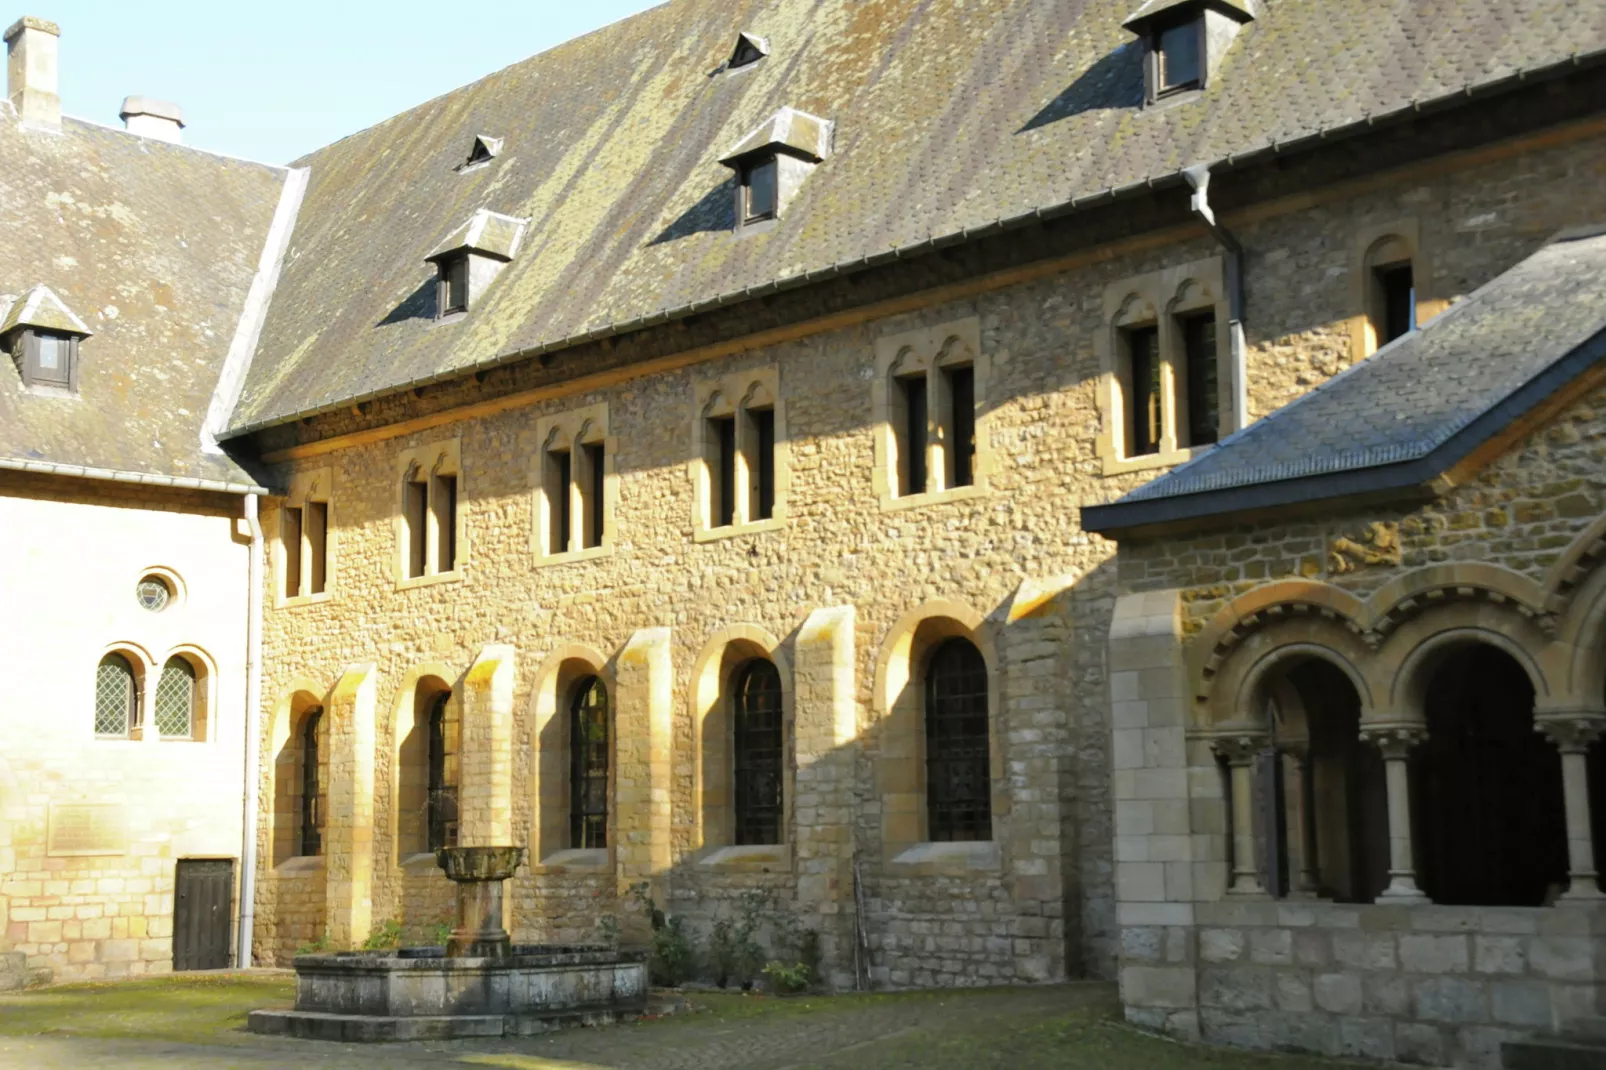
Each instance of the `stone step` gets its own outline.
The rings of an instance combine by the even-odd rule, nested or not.
[[[1606,1070],[1606,1039],[1598,1040],[1573,1037],[1534,1037],[1526,1040],[1506,1042],[1502,1046],[1502,1065],[1505,1070]]]

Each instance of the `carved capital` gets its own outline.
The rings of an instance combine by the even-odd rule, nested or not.
[[[1232,765],[1244,765],[1250,763],[1256,755],[1266,749],[1269,734],[1256,729],[1244,729],[1239,731],[1224,731],[1212,735],[1209,740],[1212,752]]]
[[[1359,734],[1362,740],[1377,747],[1385,759],[1404,760],[1412,749],[1427,738],[1427,729],[1425,724],[1417,722],[1397,722],[1384,724],[1362,724]]]
[[[1582,753],[1606,731],[1606,710],[1587,710],[1543,712],[1536,714],[1535,730],[1545,735],[1563,753]]]

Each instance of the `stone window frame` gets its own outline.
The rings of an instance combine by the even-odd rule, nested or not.
[[[320,788],[327,794],[329,779],[331,717],[329,710],[331,696],[325,688],[311,680],[297,680],[289,686],[277,706],[271,725],[268,751],[265,756],[270,778],[268,850],[267,862],[279,874],[292,874],[324,868],[326,855],[299,855],[301,825],[302,767],[300,743],[306,717],[316,710],[322,714],[320,725]]]
[[[1105,476],[1181,464],[1215,445],[1179,446],[1179,398],[1186,395],[1178,368],[1187,359],[1179,320],[1207,309],[1215,313],[1218,375],[1218,443],[1237,430],[1232,421],[1231,398],[1236,386],[1231,354],[1230,319],[1222,257],[1213,256],[1123,279],[1104,287],[1102,320],[1094,341],[1100,369],[1097,393],[1101,420],[1095,449]],[[1121,335],[1125,330],[1149,326],[1158,329],[1161,370],[1162,422],[1160,446],[1155,453],[1127,455],[1126,400],[1130,372]]]
[[[334,471],[332,466],[293,473],[273,527],[274,535],[270,549],[273,572],[274,607],[279,610],[328,601],[334,584],[337,538],[335,532],[333,501]],[[308,501],[325,505],[324,556],[324,589],[320,592],[311,592],[308,563],[310,552],[305,523],[305,508]],[[286,511],[289,507],[302,509],[301,542],[301,578],[296,595],[286,595],[285,577],[288,561],[285,538]]]
[[[424,850],[403,853],[404,846],[417,844],[403,827],[403,792],[412,785],[403,781],[418,775],[416,755],[403,753],[414,731],[422,729],[424,760],[423,778],[427,788],[428,728],[429,705],[420,706],[419,697],[426,693],[432,697],[444,693],[449,694],[461,727],[461,688],[453,684],[462,677],[443,662],[428,662],[414,665],[401,679],[392,708],[390,785],[391,793],[388,829],[393,862],[396,868],[410,872],[433,873],[437,868],[434,852],[428,851],[427,806],[422,812]]]
[[[609,408],[606,402],[597,403],[544,417],[536,422],[535,449],[530,464],[532,515],[530,546],[536,568],[594,559],[612,553],[617,531],[616,515],[619,485],[616,463],[618,440],[609,432]],[[580,446],[601,445],[603,454],[602,527],[598,545],[554,551],[547,546],[551,517],[547,491],[546,457],[551,447],[560,442],[567,443],[572,457],[580,455]],[[571,505],[570,544],[576,541],[576,532],[583,530],[579,509]],[[575,486],[578,481],[571,466],[570,494],[579,496]]]
[[[991,408],[989,404],[990,358],[982,347],[980,317],[972,316],[876,338],[872,406],[875,459],[872,480],[881,510],[898,510],[985,496],[994,468],[994,454],[990,444]],[[948,486],[950,475],[942,436],[947,423],[943,419],[941,368],[968,361],[973,373],[975,451],[972,460],[972,479],[969,485]],[[926,449],[927,485],[934,488],[915,494],[897,494],[899,460],[897,418],[898,401],[892,380],[912,374],[923,374],[926,378],[928,425]]]
[[[1397,245],[1411,262],[1413,287],[1416,295],[1415,308],[1416,324],[1419,329],[1448,307],[1448,301],[1432,295],[1436,292],[1431,260],[1423,246],[1419,218],[1411,216],[1365,227],[1356,232],[1350,246],[1348,302],[1349,310],[1350,363],[1354,364],[1372,355],[1379,347],[1373,320],[1374,305],[1371,274],[1375,267],[1403,259],[1397,255],[1379,260],[1380,253],[1392,245]]]
[[[461,459],[461,439],[455,437],[409,448],[398,454],[395,471],[394,544],[393,572],[397,591],[462,580],[468,556],[465,515],[466,490]],[[447,475],[455,478],[456,486],[453,515],[453,568],[438,572],[439,519],[433,504],[429,506],[429,521],[426,531],[423,575],[408,576],[409,536],[406,513],[406,487],[413,472],[426,472],[433,476]]]
[[[881,747],[873,762],[876,792],[881,801],[882,862],[902,873],[931,876],[961,876],[1003,872],[1010,809],[1002,718],[1005,681],[996,643],[987,619],[969,606],[954,600],[936,599],[908,611],[889,630],[876,657],[873,700]],[[928,655],[944,640],[955,637],[967,639],[981,654],[988,668],[988,725],[992,836],[989,840],[932,841],[927,830],[928,810],[925,789],[925,666]]]
[[[163,743],[208,743],[216,736],[213,713],[216,707],[216,691],[218,676],[215,661],[209,653],[197,645],[185,643],[172,648],[144,674],[150,693],[142,698],[141,706],[147,713],[146,720],[152,729],[147,737]],[[193,673],[193,688],[190,735],[185,736],[162,735],[155,724],[157,693],[162,672],[172,659],[180,659],[188,664]]]
[[[565,643],[552,652],[537,671],[531,696],[533,757],[531,765],[533,810],[530,834],[530,869],[534,873],[613,871],[618,834],[617,775],[620,742],[618,730],[617,685],[611,662],[602,653],[581,643]],[[608,693],[612,716],[607,847],[576,850],[570,843],[570,809],[571,801],[569,727],[570,705],[575,687],[585,678],[596,676]]]
[[[132,642],[118,641],[109,644],[97,653],[94,660],[94,670],[89,675],[89,716],[87,720],[91,737],[99,743],[143,742],[145,738],[144,725],[148,718],[150,696],[146,693],[153,673],[153,659],[143,647]],[[114,655],[120,657],[129,665],[132,675],[132,692],[125,730],[119,733],[99,733],[95,731],[100,666],[108,657]]]
[[[721,872],[791,872],[796,839],[796,688],[791,661],[779,640],[758,625],[737,624],[718,630],[704,645],[695,660],[688,692],[693,729],[695,844],[698,867]],[[763,845],[735,844],[733,719],[734,683],[746,664],[757,658],[772,662],[781,680],[783,737],[782,811],[779,826],[782,843]]]
[[[694,411],[691,423],[691,459],[687,464],[694,490],[693,541],[706,542],[785,528],[789,515],[790,465],[789,437],[786,430],[786,410],[776,367],[765,367],[702,380],[694,385]],[[756,449],[743,416],[749,409],[767,404],[774,415],[774,504],[769,519],[744,519],[752,514],[752,496],[756,491],[756,477],[751,471],[751,457]],[[733,524],[714,525],[714,467],[718,445],[709,434],[709,420],[732,416],[736,422],[736,483],[738,498]]]

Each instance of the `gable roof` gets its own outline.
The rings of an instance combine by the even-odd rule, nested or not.
[[[434,261],[462,250],[484,254],[502,260],[512,260],[517,252],[528,221],[480,209],[444,239],[438,247],[424,259]]]
[[[202,448],[203,430],[285,181],[285,169],[233,159],[66,117],[59,132],[23,129],[7,104],[0,106],[0,293],[16,295],[4,323],[32,317],[37,325],[90,335],[79,346],[79,397],[46,396],[26,390],[13,360],[0,360],[0,468],[125,477],[192,486],[253,486],[257,482],[224,455]]]
[[[1109,504],[1083,508],[1081,525],[1087,531],[1106,532],[1226,516],[1239,512],[1366,494],[1400,493],[1424,487],[1578,375],[1606,357],[1606,227],[1564,233],[1412,334],[1407,334],[1293,402],[1222,441],[1217,447]]]
[[[47,286],[38,284],[19,297],[11,298],[0,294],[0,306],[5,308],[4,314],[0,316],[0,338],[19,327],[87,336],[92,333],[82,320]]]
[[[1147,187],[1191,164],[1241,157],[1509,80],[1606,50],[1606,26],[1592,5],[1563,0],[1275,0],[1243,28],[1200,99],[1164,108],[1143,109],[1142,47],[1122,25],[1130,0],[675,0],[498,72],[310,155],[307,197],[231,429],[236,434],[676,315],[748,299],[754,293],[865,266],[952,236]],[[736,238],[725,151],[784,104],[834,120],[834,152],[802,186],[782,225]],[[447,330],[434,330],[427,256],[471,212],[487,208],[532,220],[520,255],[477,309]],[[739,78],[716,77],[737,26],[770,40],[776,54]],[[509,139],[496,167],[457,172],[467,136],[494,129]]]

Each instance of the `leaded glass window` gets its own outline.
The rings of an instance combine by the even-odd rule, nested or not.
[[[427,806],[428,850],[435,851],[458,844],[459,728],[457,718],[450,716],[450,692],[440,692],[433,701],[429,717]]]
[[[96,682],[94,731],[97,735],[126,737],[135,721],[136,686],[133,668],[128,659],[118,653],[109,653],[99,663]]]
[[[590,676],[578,681],[570,705],[570,834],[572,848],[601,848],[606,846],[609,796],[610,720],[607,690],[598,676]]]
[[[196,676],[194,667],[184,658],[176,656],[169,659],[164,666],[158,680],[154,704],[154,722],[161,737],[188,738],[192,736],[195,710]]]
[[[778,671],[770,661],[756,658],[742,667],[736,678],[733,726],[735,789],[735,841],[738,845],[781,843],[783,749],[782,690]]]
[[[142,578],[136,586],[136,598],[141,607],[152,612],[158,612],[166,608],[171,598],[171,590],[167,583],[159,577],[153,575]]]
[[[971,841],[992,839],[991,824],[988,719],[988,682],[985,662],[975,646],[961,637],[944,640],[931,654],[927,667],[925,717],[928,831],[931,841]]]
[[[321,854],[321,832],[323,821],[321,790],[319,742],[319,732],[322,716],[322,708],[315,708],[307,713],[302,726],[300,740],[301,778],[299,855],[310,856]]]

